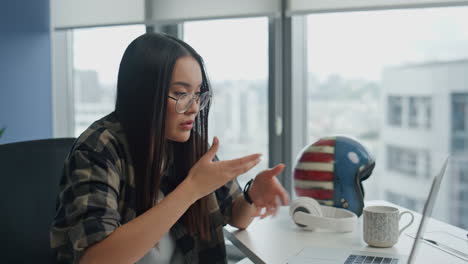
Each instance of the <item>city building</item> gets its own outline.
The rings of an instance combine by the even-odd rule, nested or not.
[[[383,116],[380,135],[381,146],[379,155],[380,159],[386,165],[379,167],[379,188],[385,199],[416,211],[421,211],[433,177],[439,170],[446,157],[450,154],[450,161],[435,207],[433,217],[463,227],[468,227],[466,220],[468,216],[468,77],[468,60],[453,60],[455,61],[433,62],[384,69],[382,83],[381,104]]]

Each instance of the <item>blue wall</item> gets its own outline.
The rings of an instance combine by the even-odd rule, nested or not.
[[[9,0],[0,2],[0,127],[7,126],[6,131],[0,139],[0,144],[19,141],[52,137],[52,91],[51,68],[51,42],[50,19],[50,5],[49,0]]]

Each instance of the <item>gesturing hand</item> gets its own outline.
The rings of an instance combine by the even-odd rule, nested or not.
[[[214,137],[212,146],[191,169],[187,178],[191,182],[198,199],[207,195],[241,174],[245,173],[255,166],[259,163],[261,154],[254,154],[237,159],[222,161],[218,161],[214,162],[213,160],[219,148],[219,141],[217,137]]]
[[[287,193],[275,176],[282,172],[285,167],[285,164],[280,164],[271,169],[265,170],[258,174],[255,178],[249,190],[249,195],[257,208],[256,216],[263,218],[269,215],[275,215],[277,211],[280,204],[285,205],[289,203],[289,197]],[[265,211],[262,214],[262,209]]]

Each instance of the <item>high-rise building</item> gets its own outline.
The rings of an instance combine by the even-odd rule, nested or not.
[[[110,88],[99,82],[98,72],[91,70],[74,70],[74,79],[75,103],[74,107],[75,109],[75,136],[79,135],[95,121],[110,113],[114,110],[115,100],[115,89]]]
[[[383,74],[381,100],[382,111],[384,115],[381,126],[381,144],[379,156],[381,161],[386,165],[380,167],[380,190],[385,194],[383,198],[414,210],[421,211],[429,190],[432,177],[437,173],[446,157],[450,154],[450,162],[435,206],[434,217],[462,227],[468,227],[468,161],[468,60],[457,60],[455,61],[435,62],[391,68],[386,69]]]
[[[221,141],[221,146],[230,146],[220,148],[217,155],[222,159],[227,159],[238,158],[249,154],[261,152],[268,149],[268,140],[267,131],[268,117],[267,112],[266,97],[262,92],[267,81],[235,80],[226,80],[221,82],[213,82],[212,86],[214,94],[213,102],[210,112],[210,136],[219,136]],[[247,173],[238,178],[241,185],[245,184],[249,179],[254,177],[258,172],[268,166],[268,160],[265,154],[260,165],[257,166]]]

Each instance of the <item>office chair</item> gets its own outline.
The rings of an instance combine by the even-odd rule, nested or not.
[[[52,258],[52,253],[50,248],[49,229],[55,213],[55,205],[59,182],[61,175],[65,158],[75,139],[71,138],[61,138],[57,139],[51,139],[27,141],[0,145],[0,253],[0,263],[56,263]]]

